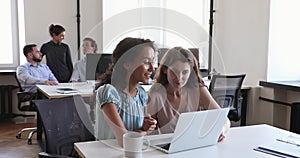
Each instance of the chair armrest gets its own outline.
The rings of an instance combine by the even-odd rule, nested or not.
[[[44,152],[40,152],[39,154],[39,158],[74,158],[72,157],[61,155],[51,154]]]
[[[36,97],[36,93],[30,92],[17,92],[17,96],[19,101],[22,102],[34,100]]]

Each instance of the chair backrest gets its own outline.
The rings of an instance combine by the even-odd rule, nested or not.
[[[24,92],[24,91],[17,77],[16,72],[15,74],[15,78],[17,82],[19,88],[19,92],[17,92],[18,104],[18,109],[21,111],[36,111],[36,108],[32,101],[32,100],[37,99],[38,99],[37,94],[32,92]],[[29,115],[27,116],[32,116],[30,115]],[[26,116],[25,114],[24,116]]]
[[[45,151],[50,154],[54,154],[68,156],[73,156],[77,155],[72,145],[76,142],[89,141],[95,140],[93,133],[93,126],[88,113],[85,103],[80,95],[76,95],[63,98],[53,99],[35,100],[34,102],[36,105],[41,119],[43,124],[45,135]]]
[[[246,75],[247,74],[241,74],[237,75],[213,75],[211,82],[209,86],[209,90],[212,96],[216,101],[222,108],[228,107],[230,108],[229,117],[230,120],[238,121],[240,119],[242,98],[240,94],[241,89],[243,81]],[[233,114],[237,116],[231,116]],[[234,114],[233,113],[234,110]]]
[[[19,88],[19,92],[23,92],[24,91],[19,80],[17,76],[17,71],[15,74],[15,78],[17,82]]]

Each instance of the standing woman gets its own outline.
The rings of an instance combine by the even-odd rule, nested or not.
[[[155,50],[153,42],[148,39],[133,38],[129,37],[121,40],[113,52],[112,57],[112,64],[102,76],[100,76],[100,81],[99,86],[103,85],[97,89],[96,102],[96,112],[95,135],[96,139],[107,139],[116,138],[120,146],[122,146],[122,138],[123,134],[129,131],[142,132],[149,132],[155,129],[156,125],[156,121],[149,116],[145,116],[144,112],[148,98],[146,91],[142,87],[139,83],[147,83],[153,71],[153,62],[155,54]]]
[[[73,66],[70,49],[68,45],[62,42],[64,39],[65,33],[65,29],[61,25],[57,25],[51,24],[49,27],[49,31],[50,35],[53,39],[48,42],[43,44],[41,48],[41,53],[42,51],[43,56],[46,55],[46,62],[49,67],[57,79],[60,83],[67,82],[69,82],[71,75],[73,71]]]

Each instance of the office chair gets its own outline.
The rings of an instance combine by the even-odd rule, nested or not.
[[[32,101],[32,100],[37,99],[37,97],[36,93],[30,92],[24,92],[18,79],[17,80],[17,76],[15,76],[20,90],[17,92],[18,104],[18,108],[20,111],[27,112],[35,112],[37,111],[36,107]],[[33,134],[37,132],[37,127],[33,127],[31,128],[24,128],[19,131],[16,135],[16,138],[20,139],[23,132],[27,131],[31,131],[28,135],[27,142],[28,144],[32,144],[32,138]],[[19,115],[18,116],[28,117],[32,117],[36,115],[17,114]]]
[[[212,96],[219,105],[223,108],[229,107],[230,109],[228,116],[229,120],[234,121],[239,121],[241,117],[241,111],[242,99],[243,99],[240,94],[242,84],[246,74],[241,74],[239,75],[213,75],[211,82],[209,86],[209,90]]]
[[[39,158],[52,157],[79,157],[75,150],[73,146],[75,142],[90,141],[95,140],[93,129],[93,125],[85,105],[84,101],[80,95],[75,95],[73,96],[65,97],[63,98],[53,99],[35,100],[34,102],[36,105],[43,126],[45,137],[45,147],[44,152],[39,153]]]

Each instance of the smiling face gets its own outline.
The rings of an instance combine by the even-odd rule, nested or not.
[[[164,73],[166,73],[167,78],[169,85],[170,86],[174,88],[172,89],[177,89],[181,88],[185,86],[190,76],[191,72],[191,67],[189,63],[187,62],[177,61],[172,64],[166,69],[165,68]]]
[[[152,73],[154,69],[153,67],[153,63],[155,55],[153,48],[147,46],[142,49],[140,54],[138,56],[134,61],[134,63],[128,63],[126,64],[128,68],[130,74],[130,72],[132,72],[130,76],[130,82],[136,83],[140,82],[144,83],[148,83],[149,80]]]
[[[57,35],[56,36],[54,32],[52,37],[54,42],[56,43],[60,43],[64,40],[65,36],[65,32],[61,32],[61,33]]]

